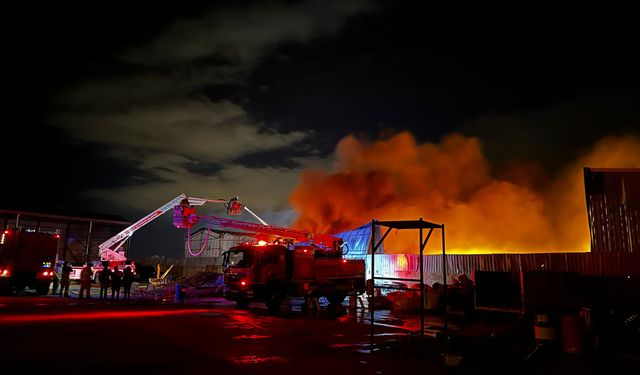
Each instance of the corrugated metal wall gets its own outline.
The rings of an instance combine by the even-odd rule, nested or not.
[[[468,255],[455,254],[446,256],[448,274],[453,275],[465,274],[470,275],[474,270],[503,272],[536,271],[571,272],[597,276],[628,276],[634,278],[640,277],[640,253],[617,253],[550,253],[528,254],[490,254]],[[419,254],[380,254],[375,256],[375,266],[376,276],[406,278],[419,278]],[[442,282],[442,255],[424,255],[424,271],[426,283]],[[366,257],[367,269],[367,277],[370,278],[371,272],[370,264],[371,255]]]
[[[596,252],[640,252],[640,169],[603,169],[585,168],[584,172],[587,207],[591,239],[591,251]]]
[[[203,228],[191,234],[191,252],[198,253],[202,248],[202,253],[197,256],[192,256],[187,249],[187,242],[185,239],[185,257],[180,261],[176,261],[171,264],[182,265],[185,269],[185,276],[194,274],[207,268],[217,272],[222,272],[222,259],[221,255],[231,247],[246,242],[250,242],[254,239],[252,234],[220,231]],[[203,246],[206,240],[206,245],[203,250]],[[187,273],[186,268],[190,268]],[[208,229],[210,234],[207,235]]]
[[[197,253],[202,249],[202,253],[196,258],[220,258],[221,254],[226,251],[231,247],[246,242],[251,242],[253,239],[253,234],[219,231],[203,228],[191,234],[191,250],[193,253]],[[188,251],[186,238],[185,240],[185,258],[194,258]],[[203,245],[205,245],[206,240],[206,245],[203,250]],[[206,234],[208,230],[210,234]]]

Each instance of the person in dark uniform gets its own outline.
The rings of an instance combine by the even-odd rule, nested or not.
[[[53,281],[53,284],[51,294],[54,295],[58,294],[58,290],[60,281],[61,270],[63,262],[64,261],[57,261],[54,266],[54,272],[55,276],[52,281]]]
[[[69,264],[69,262],[65,261],[63,267],[62,266],[60,285],[60,296],[64,295],[64,297],[69,297],[70,276],[72,269],[72,268]]]
[[[124,300],[128,300],[130,299],[131,287],[134,280],[134,275],[132,271],[130,266],[127,266],[124,271],[123,276],[122,282],[123,284],[123,298]]]
[[[99,276],[100,290],[100,299],[102,300],[106,300],[111,278],[111,272],[108,267],[107,264],[104,264],[103,269],[100,274]]]
[[[84,294],[86,291],[86,298],[91,298],[90,293],[91,284],[91,280],[93,272],[91,265],[89,263],[81,270],[80,277],[80,285],[79,298],[84,298]]]
[[[119,299],[120,291],[122,280],[123,274],[118,268],[118,266],[114,266],[113,273],[112,271],[111,278],[111,299]]]

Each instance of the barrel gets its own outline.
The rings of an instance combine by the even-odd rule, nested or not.
[[[561,319],[562,342],[563,350],[566,353],[580,354],[583,350],[583,346],[584,330],[583,323],[579,316],[569,315],[564,315]]]
[[[539,347],[550,347],[554,346],[558,343],[559,339],[559,334],[557,324],[553,317],[545,314],[535,316],[534,334],[536,345]]]

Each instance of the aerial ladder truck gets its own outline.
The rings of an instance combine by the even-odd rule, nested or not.
[[[288,297],[304,297],[308,300],[315,300],[320,297],[325,297],[331,305],[340,304],[348,294],[363,294],[365,287],[365,260],[345,259],[346,244],[339,238],[330,235],[314,233],[301,230],[247,222],[212,216],[197,216],[189,210],[187,215],[173,220],[177,227],[193,225],[197,222],[223,228],[231,228],[256,233],[256,241],[233,246],[223,254],[223,275],[226,288],[225,298],[236,302],[238,307],[245,308],[253,301],[264,302],[270,310],[277,311],[282,301]]]
[[[173,223],[175,227],[190,229],[198,223],[208,225],[207,237],[211,227],[238,229],[257,234],[254,243],[238,244],[223,254],[224,280],[227,289],[226,298],[235,301],[239,307],[247,307],[251,301],[262,301],[272,310],[276,310],[285,297],[325,298],[332,304],[340,304],[348,294],[363,293],[365,285],[365,265],[364,260],[345,259],[347,245],[339,238],[329,235],[282,227],[269,225],[234,197],[229,200],[191,197],[181,194],[106,241],[99,246],[101,262],[109,262],[110,266],[124,264],[127,258],[121,248],[134,232],[168,211],[173,209]],[[228,214],[233,215],[246,211],[253,215],[260,223],[254,223],[213,216],[198,216],[194,206],[201,206],[208,202],[224,203]],[[187,235],[187,245],[191,254],[190,241],[190,234]]]
[[[128,261],[123,247],[136,231],[148,224],[170,210],[174,210],[174,218],[177,211],[180,211],[179,217],[183,217],[183,212],[184,208],[188,208],[187,214],[186,218],[192,220],[191,212],[195,213],[194,206],[201,206],[207,203],[223,203],[227,211],[227,214],[236,215],[240,213],[244,210],[257,217],[259,221],[264,222],[259,217],[238,201],[238,197],[234,197],[230,199],[219,199],[192,197],[185,194],[181,194],[166,203],[99,245],[99,254],[100,259],[99,264],[93,264],[93,280],[97,281],[101,270],[103,269],[102,264],[107,264],[111,268],[117,265],[120,269]],[[78,279],[82,266],[74,266],[71,278]],[[178,227],[188,227],[190,223],[186,222]],[[135,263],[131,262],[132,271],[135,271]]]

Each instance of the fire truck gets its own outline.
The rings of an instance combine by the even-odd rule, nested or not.
[[[303,244],[294,244],[264,243],[260,242],[255,245],[241,245],[233,247],[224,254],[224,281],[228,290],[225,296],[228,300],[234,300],[239,308],[247,307],[251,301],[263,301],[270,310],[277,310],[285,297],[319,298],[324,297],[333,305],[340,304],[349,293],[363,293],[365,285],[365,267],[364,260],[348,260],[339,255],[341,253]]]
[[[325,298],[332,304],[340,304],[349,293],[363,293],[365,286],[365,260],[351,260],[344,258],[345,246],[341,239],[328,235],[263,224],[252,223],[211,216],[201,216],[197,221],[222,228],[234,228],[256,233],[255,242],[236,245],[223,254],[224,280],[227,290],[225,297],[236,302],[238,307],[245,308],[253,301],[263,301],[270,310],[277,310],[285,297]],[[181,225],[190,220],[183,217]]]
[[[263,301],[270,310],[277,310],[285,297],[319,298],[324,297],[332,304],[340,304],[349,293],[363,293],[365,286],[365,260],[352,260],[344,258],[346,244],[339,238],[329,235],[270,225],[259,218],[260,224],[212,216],[198,216],[193,207],[183,205],[174,209],[174,225],[179,228],[191,228],[198,222],[223,229],[228,228],[238,229],[256,234],[252,243],[240,244],[231,248],[223,254],[223,277],[227,290],[225,297],[236,302],[238,307],[245,308],[253,301]],[[188,240],[189,252],[194,254]]]
[[[228,200],[190,197],[181,194],[103,243],[99,247],[102,262],[109,262],[109,266],[125,264],[126,258],[121,248],[134,232],[169,210],[173,210],[173,223],[175,227],[189,230],[198,223],[223,228],[241,229],[256,234],[255,243],[237,245],[223,254],[224,280],[228,289],[227,298],[235,301],[239,307],[246,307],[252,301],[264,301],[270,309],[276,309],[286,296],[325,297],[333,304],[341,303],[349,292],[363,292],[365,283],[365,267],[364,260],[348,260],[344,258],[344,245],[341,239],[328,235],[269,225],[234,197]],[[261,223],[253,223],[213,216],[198,216],[194,206],[201,206],[207,202],[224,203],[228,214],[234,215],[247,211]],[[207,243],[208,237],[199,251],[193,252],[190,245],[190,232],[187,236],[188,251],[196,257],[202,252]]]
[[[31,232],[24,229],[5,229],[0,234],[0,291],[7,292],[20,291],[26,288],[34,289],[38,294],[47,294],[51,283],[56,276],[53,265],[55,261],[60,234],[56,233],[49,233]]]

